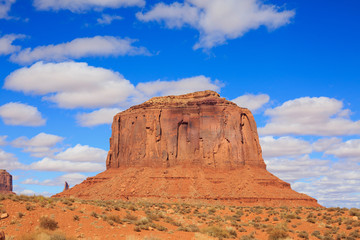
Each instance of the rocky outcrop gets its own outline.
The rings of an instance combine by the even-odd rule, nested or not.
[[[9,174],[6,170],[2,169],[0,169],[0,193],[12,193],[13,189],[12,179],[12,175]]]
[[[79,184],[53,197],[75,197],[85,199],[121,199],[128,200],[145,199],[166,202],[182,201],[195,203],[202,202],[237,205],[290,206],[309,206],[316,207],[320,206],[315,199],[292,190],[289,184],[281,180],[267,171],[263,160],[257,132],[256,124],[250,111],[220,97],[215,91],[204,91],[178,96],[156,97],[142,104],[130,108],[116,115],[112,125],[112,135],[110,139],[110,148],[106,162],[107,170],[94,177],[88,178]]]
[[[62,191],[65,191],[69,189],[69,185],[65,180],[64,190]]]
[[[265,168],[261,153],[256,125],[252,114],[248,109],[239,107],[234,103],[220,97],[218,93],[211,91],[204,91],[179,96],[155,97],[144,103],[133,107],[116,115],[112,125],[112,135],[110,139],[110,149],[106,163],[107,169],[123,167],[155,167],[194,166],[217,169],[234,169],[247,165]]]

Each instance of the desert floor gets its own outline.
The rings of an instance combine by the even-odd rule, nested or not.
[[[151,240],[162,239],[240,239],[244,240],[255,239],[360,239],[360,209],[332,208],[278,207],[248,207],[177,203],[155,203],[143,201],[134,202],[118,201],[87,201],[76,199],[63,199],[47,198],[40,196],[28,197],[30,196],[0,195],[0,207],[1,213],[0,230],[6,234],[6,239],[47,240],[82,239],[94,240],[115,239],[126,239],[130,240],[143,239]]]

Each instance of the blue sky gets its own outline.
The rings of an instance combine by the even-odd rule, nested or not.
[[[155,96],[184,93],[209,89],[217,91],[224,97],[252,110],[257,122],[264,158],[270,171],[291,184],[295,190],[309,194],[326,206],[360,207],[360,104],[358,93],[360,86],[360,27],[359,2],[351,0],[340,1],[276,0],[196,0],[174,1],[118,0],[79,0],[75,1],[37,0],[2,0],[0,4],[0,167],[8,170],[14,177],[14,191],[18,193],[50,195],[61,191],[65,180],[73,185],[104,170],[112,117],[115,113]]]

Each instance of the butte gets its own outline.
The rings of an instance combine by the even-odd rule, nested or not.
[[[177,96],[155,97],[139,105],[134,106],[114,116],[110,141],[110,148],[106,161],[106,171],[87,179],[80,184],[58,194],[53,197],[73,197],[83,199],[99,199],[103,200],[118,199],[136,200],[141,199],[153,201],[198,203],[200,202],[249,206],[253,205],[270,206],[309,206],[316,207],[320,206],[315,199],[292,190],[289,183],[284,182],[266,170],[258,137],[256,124],[253,115],[248,109],[239,107],[234,103],[223,98],[218,93],[211,91],[203,91]]]
[[[2,169],[0,169],[0,194],[14,194],[13,189],[12,175],[7,172],[6,170]]]

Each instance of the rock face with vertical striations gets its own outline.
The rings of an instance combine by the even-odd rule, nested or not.
[[[115,116],[112,127],[112,135],[110,139],[110,149],[106,163],[107,168],[132,167],[156,167],[195,166],[216,169],[234,169],[247,165],[265,168],[261,153],[257,131],[256,124],[252,115],[248,109],[238,107],[236,104],[220,97],[218,93],[211,91],[203,91],[180,96],[156,97],[140,105],[135,106]]]
[[[289,184],[281,180],[267,171],[263,159],[255,122],[252,114],[248,109],[239,107],[234,103],[220,97],[218,93],[211,91],[203,91],[177,96],[155,97],[146,102],[119,113],[114,117],[110,142],[110,148],[106,161],[107,170],[94,177],[88,178],[82,183],[54,196],[55,197],[75,197],[87,199],[148,199],[159,201],[213,202],[239,205],[290,206],[320,206],[315,199],[292,190]]]
[[[13,193],[12,175],[9,174],[6,170],[2,169],[0,169],[0,193]]]

